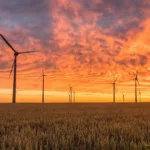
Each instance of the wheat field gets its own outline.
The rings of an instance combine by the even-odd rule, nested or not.
[[[53,150],[150,150],[150,103],[141,103],[139,104],[0,104],[0,149],[3,150],[7,149],[14,150],[48,150],[46,149]]]

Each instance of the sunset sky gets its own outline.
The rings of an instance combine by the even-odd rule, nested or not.
[[[112,102],[112,84],[115,78],[118,76],[116,84],[116,102],[122,101],[122,93],[125,93],[125,102],[134,102],[134,81],[136,69],[139,71],[139,80],[138,91],[140,88],[142,95],[142,102],[150,101],[150,0],[0,0],[0,33],[4,35],[17,51],[23,51],[36,50],[41,51],[38,53],[26,54],[18,56],[17,81],[17,102],[40,102],[41,98],[42,80],[41,76],[43,67],[47,76],[45,78],[45,102],[68,102],[69,83],[73,87],[76,92],[76,102]],[[9,79],[9,74],[13,61],[14,56],[12,51],[4,42],[0,37],[0,102],[11,102],[12,98],[13,73]]]

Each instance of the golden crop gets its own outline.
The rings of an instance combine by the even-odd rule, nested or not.
[[[14,104],[0,104],[0,149],[3,150],[7,149],[14,150],[45,150],[49,149],[60,150],[150,150],[150,104],[146,103],[144,104],[139,104]]]

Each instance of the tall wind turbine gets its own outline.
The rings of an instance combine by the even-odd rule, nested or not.
[[[118,78],[119,77],[117,77],[112,84],[113,84],[113,103],[115,103],[115,100],[116,96],[115,98],[116,90],[116,82]]]
[[[69,98],[70,101],[68,102],[72,103],[72,96],[73,88],[69,85],[70,89],[69,90],[70,97],[69,95],[70,100]]]
[[[135,78],[135,103],[137,103],[137,82],[139,85],[138,76],[138,71],[136,71]]]
[[[29,53],[36,52],[38,51],[31,51],[19,52],[15,50],[12,46],[1,33],[0,35],[6,44],[11,48],[14,53],[14,61],[10,72],[10,76],[13,70],[14,73],[13,80],[13,92],[12,99],[12,103],[16,103],[16,87],[17,77],[16,79],[17,74],[16,76],[17,70],[17,58],[20,54],[24,54]]]
[[[41,77],[42,77],[42,103],[46,102],[44,100],[45,85],[45,76],[47,75],[44,74],[44,70]]]

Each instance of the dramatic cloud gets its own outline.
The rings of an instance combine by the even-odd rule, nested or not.
[[[80,91],[83,92],[87,91],[94,92],[110,93],[110,90],[106,91],[103,87],[107,88],[109,84],[105,85],[104,83],[109,83],[113,81],[113,76],[119,74],[120,80],[133,78],[133,76],[128,76],[138,69],[139,71],[139,75],[144,76],[143,78],[149,79],[150,51],[150,39],[148,35],[150,34],[150,4],[149,0],[79,0],[26,0],[22,1],[18,0],[1,0],[0,3],[0,31],[18,51],[31,50],[37,50],[41,52],[34,55],[29,55],[19,56],[18,61],[18,69],[19,73],[27,74],[30,73],[40,76],[43,66],[48,74],[52,74],[51,79],[47,79],[53,86],[53,90],[66,91],[67,87],[63,88],[67,81],[74,86]],[[13,61],[13,54],[9,48],[1,40],[0,45],[0,70],[9,70]],[[36,87],[33,83],[29,85],[31,89]],[[125,89],[121,86],[122,90],[127,90],[125,85]],[[20,81],[24,86],[24,81]],[[53,80],[57,80],[55,84]]]

